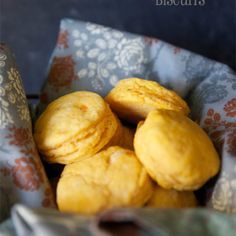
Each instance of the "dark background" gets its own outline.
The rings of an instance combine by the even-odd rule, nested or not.
[[[0,0],[0,39],[10,45],[15,52],[24,83],[27,93],[38,93],[45,77],[45,70],[56,41],[60,19],[64,17],[69,17],[86,21],[89,21],[140,34],[157,37],[166,41],[193,51],[227,64],[236,70],[236,0],[205,0],[206,5],[202,7],[197,7],[183,6],[179,7],[173,6],[155,6],[156,0]]]

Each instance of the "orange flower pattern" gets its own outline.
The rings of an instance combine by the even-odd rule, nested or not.
[[[23,127],[18,128],[14,126],[10,128],[9,129],[10,133],[8,137],[6,137],[10,139],[9,144],[11,145],[22,146],[20,147],[27,145],[31,142],[31,138],[32,138],[28,129],[26,128],[21,128]]]
[[[56,88],[66,87],[72,84],[71,83],[71,82],[77,79],[78,79],[74,71],[75,62],[73,60],[72,56],[67,56],[63,57],[54,57],[52,63],[51,68],[49,72],[48,79],[48,81],[50,85],[55,87]]]
[[[233,99],[227,102],[224,107],[224,111],[226,112],[226,116],[231,117],[236,117],[236,98],[233,98]]]
[[[15,165],[11,166],[10,172],[12,176],[14,184],[19,188],[26,191],[34,191],[40,188],[40,185],[44,183],[42,168],[38,162],[36,161],[39,157],[37,152],[35,148],[31,147],[32,135],[29,129],[22,127],[18,128],[14,126],[9,128],[9,134],[7,137],[9,140],[9,145],[13,145],[19,147],[19,152],[25,155],[14,160],[14,164]]]
[[[220,114],[213,109],[211,107],[207,112],[207,116],[204,121],[204,127],[207,132],[215,144],[215,145],[220,151],[222,148],[222,146],[225,139],[224,135],[226,132],[228,136],[229,136],[227,140],[228,152],[232,155],[236,155],[236,122],[231,122],[224,120]],[[228,116],[232,117],[232,106],[234,99],[228,101],[224,106],[225,115]]]
[[[35,147],[32,147],[32,135],[29,129],[20,127],[20,129],[14,126],[9,128],[9,134],[7,137],[9,140],[9,145],[19,146],[19,152],[25,155],[21,157],[14,160],[14,165],[7,169],[0,170],[1,171],[6,174],[12,174],[14,184],[19,188],[26,191],[34,191],[40,188],[41,184],[43,184],[44,180],[42,171],[42,167],[39,162],[36,161],[39,157]]]
[[[34,191],[38,189],[43,181],[43,178],[41,173],[40,168],[36,163],[33,158],[21,157],[22,158],[15,159],[15,165],[12,169],[13,183],[14,181],[15,185],[21,189],[28,191]]]
[[[19,157],[14,160],[13,164],[9,164],[6,166],[0,168],[0,173],[5,177],[11,177],[13,182],[17,188],[23,191],[33,192],[34,191],[38,191],[42,186],[46,184],[45,178],[41,164],[39,161],[39,157],[37,152],[34,146],[32,148],[32,136],[30,132],[30,129],[26,128],[18,128],[15,126],[9,128],[9,135],[5,137],[9,140],[9,145],[19,147],[19,153],[22,153],[24,156]],[[44,207],[54,206],[53,198],[50,186],[48,186],[44,191],[44,197],[41,203]]]
[[[59,32],[58,41],[57,39],[57,44],[59,48],[68,48],[68,32],[67,30],[63,30]]]

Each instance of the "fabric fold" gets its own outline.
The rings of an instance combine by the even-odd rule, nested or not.
[[[9,216],[10,207],[16,203],[23,203],[29,206],[36,207],[44,206],[45,207],[54,207],[54,202],[51,189],[33,139],[31,120],[29,112],[28,105],[20,75],[16,65],[14,56],[8,47],[4,44],[0,44],[0,157],[0,214],[0,220],[2,220],[8,216]]]
[[[188,235],[196,236],[200,235],[209,236],[213,235],[218,236],[224,235],[231,236],[235,235],[236,226],[236,215],[228,214],[206,209],[165,209],[143,208],[133,209],[129,208],[125,209],[117,209],[104,212],[102,214],[92,217],[88,217],[80,215],[70,214],[63,214],[55,210],[41,209],[33,209],[20,205],[16,205],[12,210],[12,218],[15,228],[18,233],[18,236],[23,236],[27,235],[38,236],[45,235],[49,236],[80,235],[96,236],[125,235],[137,235],[141,236],[148,235],[157,235],[162,236],[173,235],[190,236]]]

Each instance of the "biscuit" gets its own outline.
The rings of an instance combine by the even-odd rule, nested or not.
[[[135,133],[134,142],[135,153],[153,179],[163,188],[181,190],[195,190],[199,188],[219,171],[220,165],[220,161],[217,153],[211,141],[205,132],[194,122],[187,117],[178,112],[167,110],[159,110],[150,112],[144,123],[139,125],[139,127]]]
[[[146,206],[150,207],[161,208],[185,208],[196,207],[197,205],[197,201],[195,196],[193,192],[191,191],[178,191],[171,189],[165,189],[159,186],[156,186],[153,193],[151,197],[147,203]]]
[[[145,204],[152,194],[153,190],[152,182],[145,169],[138,160],[133,151],[114,146],[98,153],[90,158],[81,161],[66,165],[63,171],[57,187],[57,201],[60,211],[67,212],[73,212],[91,214],[114,207],[138,207]]]
[[[120,146],[121,146],[128,149],[133,150],[134,150],[133,142],[134,138],[135,131],[133,131],[135,130],[128,127],[123,126],[123,135],[120,140]]]
[[[69,94],[59,98],[50,104],[49,105],[36,122],[35,127],[34,136],[38,149],[43,155],[46,161],[54,163],[68,164],[94,154],[103,148],[110,140],[114,135],[118,127],[118,123],[116,118],[103,98],[92,92],[81,91]]]
[[[108,94],[105,99],[108,103],[113,111],[121,118],[130,122],[135,123],[141,120],[144,120],[150,111],[160,109],[174,110],[186,115],[190,112],[190,110],[186,102],[179,96],[173,91],[166,89],[156,82],[137,78],[127,78],[119,81],[115,87]]]
[[[135,133],[134,129],[132,129],[121,124],[119,120],[118,123],[119,124],[114,136],[112,138],[109,142],[104,148],[105,149],[111,146],[118,146],[122,147],[126,149],[134,150],[133,145],[134,133]]]

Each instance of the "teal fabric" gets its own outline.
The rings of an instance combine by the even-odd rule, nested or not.
[[[0,235],[3,236],[17,236],[13,223],[11,219],[9,219],[5,221],[0,224]]]
[[[10,216],[10,209],[14,204],[19,203],[34,207],[41,207],[39,206],[51,207],[55,206],[49,183],[39,156],[33,139],[32,130],[31,118],[28,107],[28,103],[18,69],[16,63],[14,55],[7,45],[0,43],[0,222]]]
[[[134,214],[133,217],[137,219],[136,221],[140,223],[150,235],[166,235],[197,236],[201,235],[208,236],[212,235],[216,236],[220,236],[224,235],[231,236],[235,235],[236,225],[236,215],[221,213],[213,210],[201,209],[178,210],[168,209],[153,209],[143,209],[131,210],[127,211],[127,215]],[[112,212],[110,217],[114,219],[117,217],[112,215],[112,214],[120,216],[116,218],[122,219],[122,214],[118,212]],[[122,213],[125,214],[125,211]]]
[[[217,211],[200,208],[198,209],[156,209],[150,208],[128,209],[120,209],[108,211],[94,217],[87,217],[77,214],[63,214],[57,211],[43,208],[39,209],[34,209],[26,207],[22,205],[16,205],[12,210],[12,219],[18,236],[25,236],[29,235],[36,236],[62,236],[69,235],[73,236],[80,235],[95,235],[93,236],[102,235],[106,236],[111,235],[137,235],[142,236],[146,235],[155,236],[226,236],[234,236],[236,231],[236,215],[218,212]],[[10,219],[0,226],[0,236],[4,231],[12,233],[4,235],[15,235]]]

